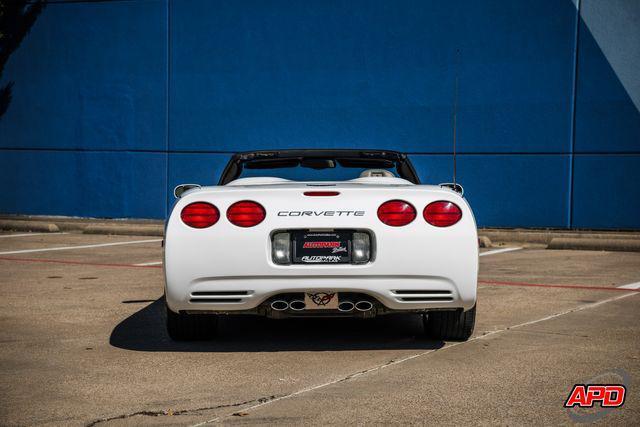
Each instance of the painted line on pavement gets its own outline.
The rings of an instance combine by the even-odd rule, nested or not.
[[[530,283],[483,280],[477,281],[488,286],[479,287],[480,289],[492,286],[534,287],[555,288],[565,288],[569,289],[573,288],[591,290],[617,291],[636,292],[640,292],[640,282],[616,287],[591,286],[581,285],[554,285]],[[85,266],[107,267],[128,268],[153,268],[158,269],[162,268],[162,261],[136,264],[108,263],[100,263],[49,259],[33,258],[0,257],[0,261],[28,262],[39,263],[46,263],[63,264]]]
[[[522,249],[522,247],[515,247],[513,248],[506,248],[489,251],[480,253],[480,256],[494,255],[495,254],[507,252],[514,251]],[[155,261],[157,262],[142,263],[138,264],[134,264],[135,266],[154,265],[161,265],[163,261]]]
[[[637,282],[629,284],[620,286],[619,285],[618,289],[623,290],[640,290],[640,282]]]
[[[480,253],[479,256],[486,256],[491,255],[508,252],[515,251],[523,249],[522,247],[514,247],[510,248],[507,248],[499,249],[483,252]]]
[[[61,235],[70,234],[66,232],[48,232],[46,233],[30,233],[12,234],[0,235],[0,238],[19,237],[37,236],[46,235]]]
[[[86,249],[101,247],[117,246],[124,245],[138,244],[151,243],[161,242],[163,239],[153,239],[149,240],[128,241],[88,245],[69,246],[48,248],[32,249],[0,252],[0,256],[1,255],[41,252],[56,251]]]
[[[477,282],[491,286],[503,286],[526,287],[554,288],[571,289],[601,290],[606,291],[640,291],[640,283],[637,284],[625,285],[618,287],[592,286],[584,285],[570,285],[548,284],[543,284],[519,282],[498,281],[488,280],[479,280]],[[638,285],[634,288],[625,286]]]
[[[24,262],[45,263],[75,265],[88,266],[107,267],[130,268],[152,268],[157,269],[162,268],[161,266],[153,265],[146,266],[144,265],[122,264],[118,263],[97,263],[77,261],[60,260],[50,259],[26,258],[0,257],[0,261]]]
[[[489,255],[518,250],[523,248],[520,247],[516,247],[518,248],[507,248],[486,252],[480,254],[481,256],[485,255]],[[162,265],[164,261],[153,261],[151,262],[140,263],[132,264],[132,265],[137,267],[144,266],[151,266]]]
[[[56,251],[64,250],[85,249],[99,247],[117,246],[121,245],[138,244],[159,242],[163,239],[154,239],[150,240],[129,241],[89,245],[84,245],[61,247],[33,249],[0,252],[0,255],[4,255],[41,252]],[[480,253],[480,256],[492,255],[522,249],[521,247],[516,247],[514,248],[506,248]],[[153,261],[153,262],[130,264],[132,266],[150,266],[161,265],[163,261]],[[99,265],[112,266],[116,264],[107,264],[85,263],[88,265]],[[68,234],[66,233],[36,233],[39,234]],[[48,260],[51,262],[64,262],[62,261]],[[27,259],[30,261],[38,261],[33,259]],[[124,264],[117,264],[119,266],[124,266]],[[5,238],[10,236],[1,236]],[[34,233],[28,235],[36,235]]]
[[[234,413],[251,411],[267,405],[291,398],[355,378],[359,377],[424,356],[456,347],[499,334],[508,331],[550,320],[572,313],[581,311],[633,296],[639,294],[633,292],[610,298],[597,302],[579,306],[537,319],[525,322],[508,327],[488,332],[483,335],[472,337],[468,341],[453,343],[439,349],[429,350],[399,359],[361,371],[321,384],[301,389],[297,391],[258,403],[211,419],[192,425],[194,427],[216,422],[232,417]]]

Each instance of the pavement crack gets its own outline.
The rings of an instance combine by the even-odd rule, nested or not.
[[[465,341],[454,342],[443,346],[407,356],[389,360],[382,364],[344,376],[340,378],[320,384],[310,386],[297,391],[278,396],[274,396],[261,402],[243,408],[242,412],[238,412],[239,416],[245,416],[250,411],[255,410],[265,405],[292,398],[353,379],[357,377],[367,375],[389,367],[401,364],[412,360],[474,342],[479,340],[483,340],[502,333],[540,323],[560,317],[569,314],[597,307],[612,302],[633,296],[639,293],[628,293],[623,295],[602,300],[595,303],[587,304],[579,306],[553,314],[500,329],[485,332],[481,335],[477,335]],[[192,427],[200,426],[220,421],[229,417],[234,416],[234,414],[226,414],[194,424]]]
[[[355,378],[366,374],[372,371],[372,369],[366,369],[364,370],[358,371],[350,374],[337,380],[336,383],[340,383],[351,380]],[[392,359],[380,365],[376,368],[374,369],[381,369],[387,367],[396,363],[397,361],[396,359]]]
[[[393,365],[401,363],[408,360],[416,358],[437,350],[429,350],[425,352],[398,359],[391,359],[384,363],[375,367],[355,372],[326,383],[310,387],[300,390],[278,396],[272,396],[265,398],[258,399],[253,405],[245,407],[242,411],[235,412],[230,414],[220,416],[195,424],[190,427],[196,427],[219,421],[224,418],[235,416],[247,416],[248,412],[264,405],[286,399],[292,398],[299,395],[331,385],[343,383]]]
[[[348,375],[337,380],[336,383],[340,383],[343,382],[348,381],[356,377],[366,374],[369,371],[367,370],[363,370]]]
[[[515,333],[528,334],[554,335],[571,337],[584,338],[589,338],[589,336],[587,335],[582,334],[566,333],[549,331],[541,330],[519,330],[514,332],[517,332]]]
[[[128,419],[133,417],[140,416],[156,417],[165,416],[176,416],[194,414],[205,411],[228,408],[232,408],[252,404],[262,404],[279,397],[280,396],[274,395],[262,397],[255,399],[232,403],[209,406],[191,409],[173,410],[156,410],[158,411],[145,410],[96,419],[86,424],[86,427],[92,427],[102,423],[118,420]]]

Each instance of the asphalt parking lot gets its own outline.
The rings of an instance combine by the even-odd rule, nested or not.
[[[574,384],[598,378],[599,382],[626,382],[627,394],[624,406],[604,414],[599,423],[637,424],[640,419],[640,291],[640,253],[544,250],[532,248],[482,249],[477,322],[473,339],[462,343],[433,341],[425,338],[417,315],[384,317],[371,320],[341,319],[270,320],[248,317],[222,320],[217,341],[175,344],[165,335],[162,295],[161,247],[159,238],[104,235],[0,233],[0,425],[108,425],[229,423],[248,424],[444,423],[505,424],[566,424],[602,415],[596,410],[569,411],[562,406]]]

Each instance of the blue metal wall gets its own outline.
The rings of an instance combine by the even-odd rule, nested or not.
[[[458,173],[481,226],[640,228],[640,29],[640,2],[633,0],[442,1],[408,0],[281,1],[145,0],[74,2],[51,0],[3,72],[1,85],[13,80],[13,99],[0,121],[0,171],[5,195],[0,200],[0,212],[105,217],[164,218],[171,204],[170,189],[182,182],[214,183],[230,153],[240,150],[317,147],[387,148],[410,152],[424,182],[450,181],[452,139],[451,116],[456,68],[459,76]]]

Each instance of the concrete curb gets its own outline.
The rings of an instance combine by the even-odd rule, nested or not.
[[[637,247],[640,246],[640,232],[618,231],[588,231],[514,229],[480,229],[478,240],[479,248],[491,248],[497,243],[514,243],[523,244],[546,245],[551,249],[608,250],[615,251],[638,251]],[[164,233],[164,222],[157,220],[117,220],[63,217],[37,217],[5,215],[0,218],[0,230],[32,232],[56,232],[63,231],[90,234],[125,235],[154,236],[162,237]]]
[[[162,237],[164,234],[164,226],[127,225],[89,225],[83,230],[83,234],[95,234],[118,235],[156,236]]]
[[[613,238],[609,239],[603,238],[570,238],[558,237],[552,239],[547,248],[548,249],[571,250],[615,251],[640,252],[640,239],[635,239]]]
[[[31,221],[24,221],[0,220],[0,230],[14,231],[33,232],[61,232],[60,228],[54,223]]]
[[[55,222],[56,226],[62,231],[67,232],[82,232],[87,226],[87,225],[83,223],[69,222]]]
[[[480,248],[491,248],[492,246],[492,241],[486,236],[478,236],[478,243]]]
[[[559,238],[566,239],[617,240],[640,240],[640,233],[636,232],[618,232],[596,231],[572,231],[550,230],[499,230],[485,229],[479,231],[479,235],[489,237],[492,242],[497,242],[545,244],[550,244],[552,240]]]
[[[0,230],[13,231],[38,232],[75,232],[87,234],[126,235],[153,236],[158,236],[162,237],[164,233],[164,224],[147,224],[132,223],[120,221],[107,223],[102,222],[76,221],[62,220],[53,222],[49,222],[29,220],[6,220],[2,219],[0,222]]]

